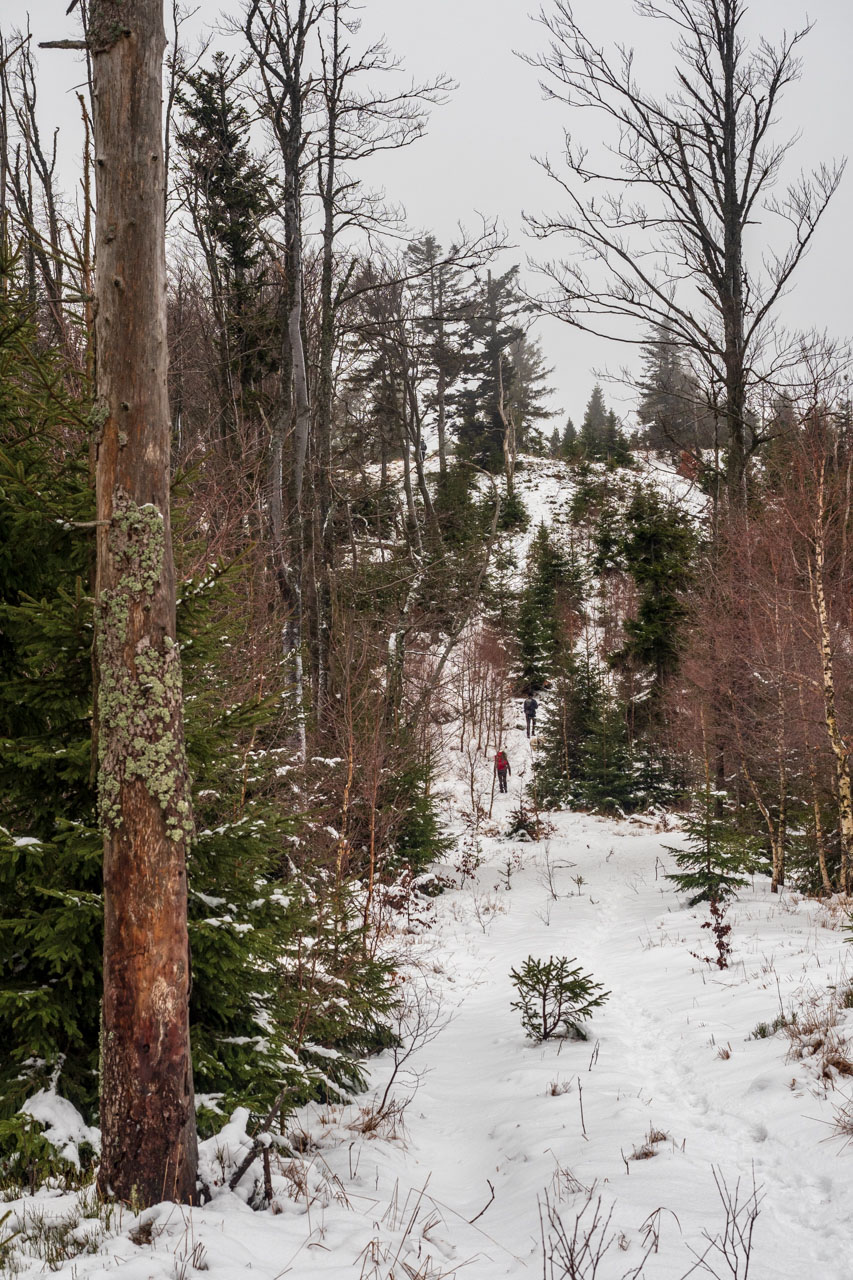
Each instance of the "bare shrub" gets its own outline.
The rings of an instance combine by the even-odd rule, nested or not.
[[[377,1101],[359,1108],[354,1118],[348,1121],[347,1128],[367,1137],[377,1137],[389,1140],[401,1140],[405,1135],[405,1111],[411,1100],[411,1096],[403,1099],[390,1097],[382,1108]]]
[[[753,1169],[751,1190],[742,1192],[740,1178],[731,1189],[720,1169],[714,1168],[713,1173],[715,1183],[725,1214],[725,1223],[722,1232],[712,1236],[707,1230],[702,1233],[708,1244],[701,1254],[691,1248],[696,1263],[681,1280],[685,1280],[697,1270],[721,1280],[747,1280],[752,1256],[754,1231],[763,1198],[763,1188],[756,1183]]]
[[[540,1223],[543,1260],[543,1280],[595,1280],[605,1256],[617,1238],[616,1233],[609,1230],[614,1206],[605,1211],[601,1195],[595,1195],[595,1185],[586,1191],[584,1202],[570,1227],[565,1220],[548,1192],[540,1202]],[[637,1266],[622,1273],[621,1280],[639,1280],[648,1252]]]

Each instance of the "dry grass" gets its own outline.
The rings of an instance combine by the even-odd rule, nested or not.
[[[664,1131],[651,1125],[643,1143],[635,1147],[629,1158],[631,1160],[645,1160],[655,1157],[658,1153],[657,1147],[669,1140],[669,1135]]]
[[[815,1069],[820,1080],[828,1087],[834,1087],[837,1078],[853,1076],[853,1058],[848,1044],[838,1025],[842,1009],[835,996],[825,997],[813,996],[806,1000],[782,1029],[789,1041],[787,1060],[805,1062]]]
[[[360,1106],[354,1117],[347,1122],[346,1128],[369,1138],[378,1138],[388,1140],[403,1140],[406,1134],[404,1117],[406,1108],[411,1099],[392,1097],[381,1107],[377,1104]]]

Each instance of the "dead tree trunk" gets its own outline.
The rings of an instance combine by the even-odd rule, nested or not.
[[[301,760],[306,760],[306,740],[303,677],[303,596],[306,538],[303,486],[310,431],[309,379],[304,330],[303,297],[302,178],[309,138],[305,114],[317,82],[306,66],[306,46],[310,33],[324,12],[324,0],[295,0],[292,4],[270,0],[249,0],[243,16],[243,34],[256,61],[266,106],[284,170],[283,224],[284,228],[284,310],[281,401],[273,429],[270,454],[270,488],[272,553],[286,618],[282,633],[284,656],[289,665],[289,684]],[[282,517],[281,498],[286,490],[288,510]],[[283,463],[287,471],[286,487],[282,475]]]
[[[101,1092],[102,1155],[100,1189],[144,1205],[167,1199],[190,1203],[196,1196],[197,1144],[188,1019],[190,968],[187,923],[186,849],[194,829],[183,735],[180,658],[176,641],[174,572],[171,548],[169,474],[170,428],[167,382],[164,162],[161,110],[164,33],[161,0],[91,0],[88,39],[93,58],[94,122],[97,191],[96,284],[97,395],[100,421],[96,450],[98,522],[97,575],[97,627],[100,815],[104,833],[105,930]]]

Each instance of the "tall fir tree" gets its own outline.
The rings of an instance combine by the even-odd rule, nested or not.
[[[514,415],[518,446],[522,448],[536,422],[550,416],[545,405],[547,372],[540,349],[525,336],[529,304],[518,288],[518,268],[514,267],[502,275],[493,277],[491,271],[470,303],[465,342],[469,354],[464,371],[464,384],[455,397],[457,440],[463,457],[490,471],[499,472],[504,465],[505,424],[501,412]]]
[[[535,532],[528,555],[528,566],[525,584],[520,595],[518,617],[518,647],[519,679],[524,687],[534,691],[543,687],[551,674],[561,643],[559,605],[570,585],[564,556],[554,541],[547,526],[542,523]]]
[[[650,700],[653,706],[657,702],[667,680],[677,670],[687,612],[685,592],[692,578],[696,536],[689,517],[672,503],[665,500],[656,489],[638,485],[624,514],[619,549],[624,566],[634,579],[640,593],[636,616],[625,622],[626,643],[613,659],[617,664],[626,662],[644,667],[651,672]]]
[[[715,429],[714,416],[696,377],[686,364],[680,348],[664,324],[653,329],[642,349],[642,370],[638,387],[640,395],[637,413],[645,431],[645,441],[650,448],[678,456],[683,449],[696,455],[703,449],[713,448],[715,443]],[[724,444],[724,433],[719,435],[719,443]],[[716,430],[723,431],[721,422]]]
[[[269,327],[275,320],[264,298],[264,219],[275,207],[276,189],[265,166],[251,150],[251,117],[240,99],[238,84],[245,68],[218,51],[210,67],[187,73],[177,97],[182,119],[175,135],[178,154],[177,189],[204,254],[217,333],[218,359],[217,375],[221,433],[228,452],[239,453],[239,431],[242,418],[255,412],[262,377],[276,362],[269,355],[276,347]],[[176,413],[185,409],[181,388],[175,385]]]
[[[586,407],[578,439],[578,445],[584,457],[589,460],[600,460],[604,457],[605,437],[608,425],[608,413],[601,386],[596,382]]]
[[[425,397],[425,406],[434,413],[438,443],[440,479],[444,481],[449,467],[447,434],[448,430],[448,410],[454,387],[466,366],[460,339],[470,304],[461,269],[452,261],[454,249],[447,255],[432,233],[410,243],[407,253],[408,266],[415,278],[411,286],[419,317],[418,324],[424,336],[424,353],[432,384]]]

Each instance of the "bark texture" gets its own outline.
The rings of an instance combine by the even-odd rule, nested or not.
[[[96,455],[98,517],[97,630],[100,813],[104,832],[105,921],[101,1091],[102,1156],[100,1189],[144,1206],[167,1198],[189,1203],[196,1197],[197,1145],[188,1020],[190,969],[187,924],[186,850],[193,828],[183,736],[180,661],[176,640],[174,575],[169,516],[170,419],[167,390],[166,292],[161,82],[165,42],[161,0],[92,0],[88,38],[92,50],[97,201],[96,242],[96,332],[99,421]]]
[[[850,749],[842,734],[838,720],[831,623],[825,585],[826,555],[826,492],[825,469],[821,466],[818,490],[818,507],[813,544],[813,562],[810,566],[810,584],[820,652],[825,725],[835,764],[841,850],[840,887],[842,893],[848,893],[850,886],[850,869],[853,862],[853,780],[851,776]]]

